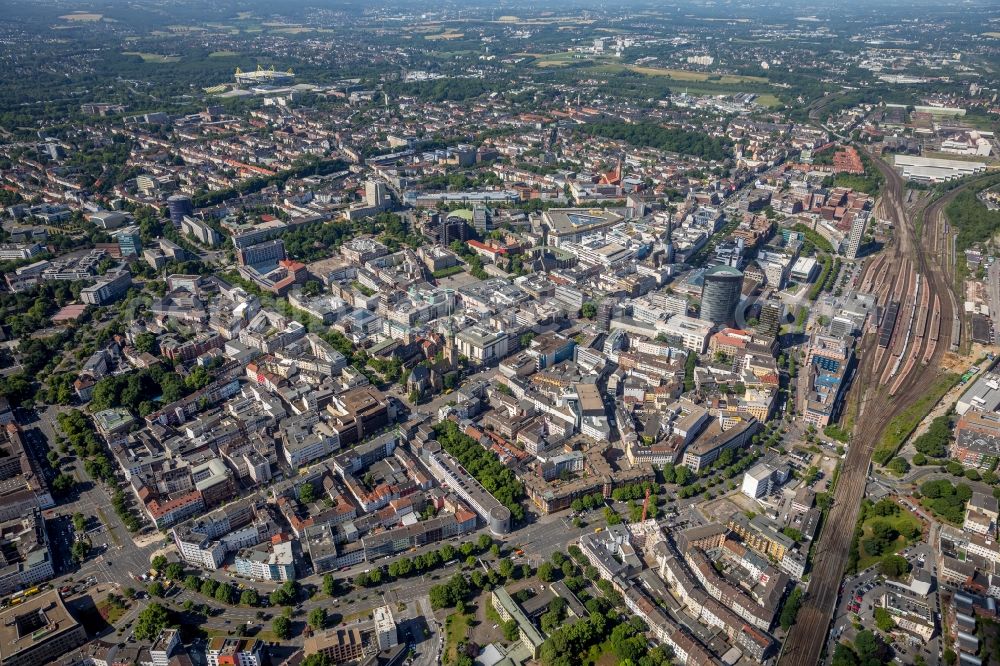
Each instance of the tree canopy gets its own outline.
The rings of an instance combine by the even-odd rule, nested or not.
[[[652,122],[627,123],[623,121],[604,121],[585,124],[578,130],[585,134],[623,141],[635,147],[652,147],[660,150],[698,157],[707,160],[721,161],[728,158],[732,143],[727,139],[709,136],[705,133],[676,128],[667,128]]]
[[[434,426],[437,437],[443,448],[457,459],[473,477],[477,480],[499,501],[510,510],[513,520],[518,521],[524,518],[524,509],[520,502],[524,496],[524,487],[511,470],[503,465],[497,458],[469,436],[461,432],[457,424],[449,420],[445,420]]]

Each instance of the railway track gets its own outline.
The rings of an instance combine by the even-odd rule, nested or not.
[[[933,251],[930,256],[930,261],[940,267],[949,285],[955,288],[947,290],[952,317],[943,319],[943,325],[951,327],[950,350],[955,351],[971,342],[971,331],[963,323],[954,289],[958,287],[955,273],[956,269],[957,235],[947,220],[946,208],[960,192],[993,175],[992,174],[972,179],[957,187],[936,200],[926,203],[921,213],[923,222],[922,227],[922,235],[929,238]]]
[[[835,493],[833,505],[814,551],[814,561],[809,586],[796,622],[786,639],[779,661],[780,666],[794,666],[819,663],[837,601],[873,453],[885,429],[895,415],[917,400],[941,372],[937,368],[945,350],[951,342],[952,327],[940,328],[940,322],[953,320],[955,298],[944,270],[924,255],[934,249],[919,243],[904,201],[904,185],[898,174],[878,158],[870,156],[885,178],[885,189],[877,207],[886,219],[892,220],[896,232],[894,241],[885,251],[882,259],[873,261],[866,267],[862,283],[875,291],[883,308],[890,296],[897,296],[912,309],[908,318],[900,316],[887,347],[880,349],[878,331],[864,333],[858,345],[858,368],[847,398],[855,404],[856,425]],[[917,274],[923,291],[919,303],[933,302],[927,332],[920,325],[911,331]],[[905,359],[890,386],[881,385],[879,381],[896,360],[889,350],[909,335],[911,339]],[[915,373],[917,357],[923,360]],[[900,355],[907,351],[905,343]]]

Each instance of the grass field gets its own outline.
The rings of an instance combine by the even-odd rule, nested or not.
[[[878,556],[868,556],[861,547],[861,555],[857,569],[861,571],[882,559],[886,555],[898,552],[907,546],[907,539],[901,535],[910,532],[913,528],[921,529],[922,525],[919,519],[909,512],[901,507],[901,511],[895,516],[886,517],[870,516],[863,525],[863,534],[861,538],[861,543],[872,534],[872,527],[875,522],[882,521],[891,524],[900,534],[890,551]]]
[[[228,50],[222,50],[220,51],[211,52],[208,57],[213,58],[217,58],[233,57],[241,55],[237,52]]]
[[[180,56],[167,56],[159,54],[143,52],[130,51],[126,52],[123,52],[123,55],[136,56],[140,57],[145,63],[174,63],[180,60]]]
[[[775,108],[780,107],[782,103],[779,98],[772,94],[760,94],[756,100],[757,103],[768,108]]]
[[[446,40],[459,39],[464,37],[464,33],[453,31],[447,31],[442,33],[425,35],[424,38],[428,40]]]
[[[445,631],[446,635],[445,648],[442,662],[447,665],[456,663],[458,656],[457,652],[459,643],[466,639],[470,627],[471,615],[465,614],[454,613],[446,617],[445,624]]]
[[[576,60],[583,60],[588,59],[588,55],[572,52],[564,53],[535,55],[539,58],[535,65],[540,68],[553,67],[560,67],[565,66]]]
[[[127,607],[115,607],[110,604],[107,598],[106,598],[95,605],[97,611],[109,624],[113,625],[127,612]]]
[[[768,83],[766,78],[750,76],[741,76],[682,70],[631,65],[626,65],[625,69],[638,73],[654,76],[664,76],[674,80],[683,81],[702,82],[709,81],[723,85],[728,85],[742,83]]]
[[[948,391],[953,387],[960,378],[958,373],[949,373],[942,376],[933,383],[922,397],[891,420],[883,432],[873,454],[873,460],[883,465],[887,464],[897,452],[899,448],[913,432],[919,424]]]

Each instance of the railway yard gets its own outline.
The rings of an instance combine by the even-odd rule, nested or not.
[[[911,208],[905,203],[907,195],[901,176],[883,161],[872,158],[886,181],[874,215],[892,225],[893,239],[884,252],[866,260],[857,288],[877,296],[878,316],[859,341],[854,379],[846,399],[853,403],[857,423],[835,492],[834,501],[817,547],[812,576],[798,620],[787,639],[778,663],[791,665],[819,663],[851,547],[851,541],[875,448],[893,417],[918,399],[945,371],[941,366],[946,354],[958,350],[964,330],[953,287],[954,259],[947,250],[953,241],[943,213],[948,197],[943,197],[926,208],[927,225],[923,232],[932,242],[920,243],[914,213],[926,204],[920,200]]]

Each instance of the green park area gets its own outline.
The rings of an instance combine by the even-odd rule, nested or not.
[[[448,615],[445,621],[445,630],[446,638],[444,654],[442,660],[442,664],[455,664],[458,660],[458,652],[460,644],[466,640],[472,619],[472,615],[468,613],[457,612]]]
[[[874,503],[866,500],[862,505],[858,524],[856,528],[849,565],[850,570],[860,571],[903,549],[908,544],[920,538],[922,534],[922,523],[918,518],[890,499],[884,499]]]

